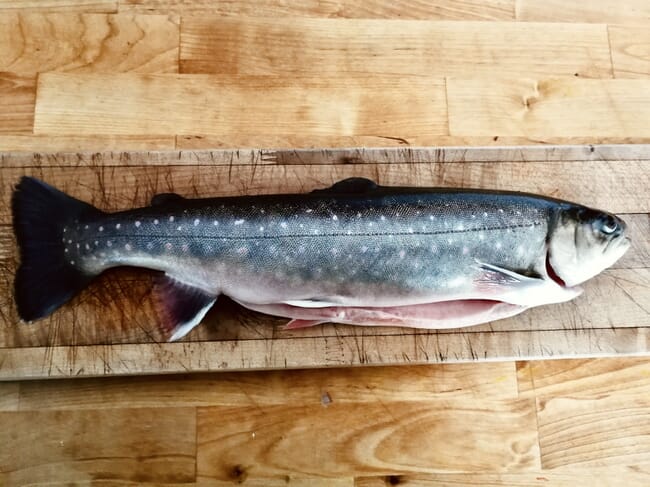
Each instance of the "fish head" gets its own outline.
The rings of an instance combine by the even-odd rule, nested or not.
[[[627,234],[627,225],[621,218],[606,212],[583,207],[572,207],[559,210],[556,220],[549,237],[547,260],[547,270],[555,279],[559,278],[564,286],[571,287],[581,283],[595,276],[615,263],[627,251],[631,244],[631,240]]]

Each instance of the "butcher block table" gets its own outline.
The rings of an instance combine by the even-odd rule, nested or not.
[[[0,0],[0,485],[169,486],[313,486],[360,487],[650,485],[650,4],[644,0],[547,0],[423,1],[137,0]],[[19,323],[11,291],[18,257],[11,226],[10,191],[22,175],[36,176],[108,212],[147,204],[154,194],[172,191],[190,197],[306,192],[352,176],[365,176],[383,184],[481,188],[528,191],[576,201],[620,214],[628,223],[633,246],[619,262],[586,284],[584,295],[568,303],[535,308],[513,318],[465,329],[443,331],[325,325],[299,330],[284,330],[285,320],[247,311],[222,296],[199,326],[180,342],[168,344],[158,329],[151,296],[152,272],[138,269],[112,269],[49,318],[30,324]]]

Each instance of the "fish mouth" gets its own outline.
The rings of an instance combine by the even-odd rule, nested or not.
[[[545,264],[548,277],[560,286],[564,288],[567,288],[565,281],[556,273],[551,264],[550,257],[550,252],[547,252],[546,256],[546,260]]]

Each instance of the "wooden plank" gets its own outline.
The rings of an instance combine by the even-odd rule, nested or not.
[[[362,147],[325,149],[242,149],[226,150],[222,149],[202,150],[181,149],[177,151],[161,150],[117,150],[94,152],[81,151],[52,153],[47,151],[0,152],[0,164],[3,168],[62,167],[68,166],[81,167],[187,165],[193,166],[298,165],[400,164],[407,163],[511,162],[523,164],[533,162],[575,162],[613,160],[624,161],[650,161],[650,144],[622,145],[590,145],[547,145],[527,146],[461,147],[457,146],[430,148],[425,147],[391,148]],[[169,143],[169,137],[137,136],[79,136],[0,136],[0,144],[4,147],[11,144],[14,139],[19,147],[29,148],[29,140],[42,145],[47,143],[82,144],[95,140],[99,143],[113,145],[139,143],[153,145]]]
[[[299,133],[305,135],[353,135],[370,133],[389,134],[409,133],[428,134],[447,134],[447,124],[444,80],[419,78],[378,78],[369,83],[368,79],[216,76],[194,75],[72,75],[49,73],[40,76],[36,109],[35,133],[50,134],[77,134],[90,135],[97,133],[121,135],[144,134],[185,134],[204,133],[221,135],[251,132],[273,134]],[[249,111],[241,107],[255,107]]]
[[[180,70],[184,73],[224,73],[254,75],[311,75],[315,72],[328,77],[370,74],[384,76],[392,74],[426,76],[473,76],[488,75],[511,76],[545,76],[564,75],[600,78],[611,77],[611,63],[606,26],[591,24],[525,24],[509,22],[449,22],[406,20],[377,20],[269,18],[231,18],[204,15],[184,18],[181,33]]]
[[[515,399],[517,395],[517,380],[513,363],[496,362],[481,364],[463,364],[431,366],[379,367],[371,368],[276,371],[250,374],[231,373],[123,378],[80,379],[72,381],[31,381],[22,383],[20,393],[20,410],[54,409],[58,410],[131,407],[154,408],[209,406],[239,406],[292,404],[327,405],[334,403],[369,403],[398,401],[417,402],[435,399],[470,398]],[[10,389],[16,382],[0,383],[0,390],[5,390],[8,399],[15,397],[15,401],[5,402],[5,407],[18,407],[18,391]]]
[[[47,12],[72,12],[95,13],[117,13],[117,0],[0,0],[0,11],[7,10],[14,10],[22,12],[30,11]]]
[[[0,412],[0,443],[4,446],[0,451],[0,471],[7,472],[7,480],[10,485],[40,484],[54,481],[97,480],[156,482],[189,482],[194,480],[196,443],[195,438],[195,410],[190,408],[186,409],[167,408],[163,410],[139,409],[118,410],[114,409],[66,412],[58,411]]]
[[[121,12],[135,11],[142,13],[170,13],[188,15],[203,15],[207,13],[217,14],[221,16],[248,16],[269,18],[273,17],[286,18],[304,17],[402,19],[471,20],[514,20],[514,0],[472,0],[425,2],[414,0],[402,0],[397,4],[388,0],[338,0],[332,1],[306,0],[299,2],[279,2],[275,0],[230,0],[215,2],[208,0],[194,0],[190,2],[182,0],[120,0],[119,8]]]
[[[178,40],[179,30],[178,21],[166,16],[143,16],[135,15],[15,13],[7,12],[0,17],[0,30],[6,33],[0,39],[0,71],[9,71],[26,75],[55,70],[82,73],[110,72],[169,73],[178,72]]]
[[[549,79],[537,80],[528,79],[496,80],[486,84],[484,79],[461,79],[452,78],[447,80],[447,86],[450,134],[456,136],[487,136],[491,135],[522,136],[541,135],[555,137],[569,133],[578,136],[648,136],[650,131],[650,80],[622,80]]]
[[[539,395],[538,400],[538,426],[542,465],[543,469],[594,468],[625,466],[634,470],[647,472],[650,464],[650,402],[647,396],[614,395],[591,399],[579,398],[579,399]]]
[[[614,74],[618,78],[650,78],[650,20],[649,25],[643,26],[612,25],[608,26],[609,33]]]
[[[647,485],[650,480],[650,473],[623,468],[609,468],[605,470],[576,470],[566,471],[540,470],[522,473],[478,473],[399,475],[390,475],[378,477],[362,477],[355,479],[355,487],[384,487],[392,485],[411,487],[527,487],[549,485],[555,487],[574,487],[578,485],[588,485],[594,487],[605,487],[631,485]]]
[[[16,134],[31,133],[33,127],[36,92],[36,81],[34,77],[30,76],[20,76],[13,73],[5,72],[0,71],[0,105],[2,108],[0,111],[0,134]]]
[[[382,402],[360,405],[339,404],[321,405],[264,406],[199,408],[197,419],[197,477],[239,481],[243,475],[266,477],[290,475],[301,476],[339,476],[379,474],[391,472],[479,471],[489,469],[508,472],[524,471],[540,467],[533,400],[492,401],[479,399],[469,404],[465,401],[432,401],[420,403]],[[331,435],[332,425],[336,425],[337,435]]]
[[[620,358],[616,360],[604,361],[592,359],[582,359],[530,362],[530,370],[536,394],[545,396],[566,397],[578,399],[597,399],[611,396],[620,397],[632,396],[641,397],[647,397],[650,392],[650,364],[646,358]]]
[[[380,365],[450,363],[541,359],[548,358],[632,356],[650,354],[650,343],[647,325],[642,327],[591,329],[561,329],[541,331],[475,332],[456,331],[447,333],[381,335],[263,339],[197,342],[59,346],[0,349],[0,380],[31,379],[63,377],[83,377],[225,371]]]
[[[237,480],[219,480],[212,478],[200,478],[196,485],[203,487],[228,487],[238,483],[245,483],[246,487],[345,487],[354,487],[355,483],[352,477],[323,478],[311,477],[293,477],[289,475],[273,478],[258,478],[249,476],[247,471],[236,474]]]
[[[85,136],[74,136],[12,135],[0,135],[0,147],[5,151],[22,151],[30,153],[32,164],[37,164],[33,161],[39,157],[33,152],[37,147],[39,154],[64,151],[77,153],[81,151],[114,151],[137,150],[143,151],[173,149],[175,148],[175,138],[171,136],[154,136],[148,135],[126,136],[103,136],[99,135]],[[66,159],[66,163],[73,163],[71,158]],[[86,154],[86,158],[91,159],[92,154]],[[45,164],[51,160],[46,159]],[[0,153],[0,158],[4,156]],[[80,163],[79,158],[76,163]]]
[[[638,137],[535,137],[510,137],[490,136],[468,137],[439,135],[433,136],[406,136],[399,137],[385,136],[320,136],[284,135],[269,136],[262,134],[246,134],[222,136],[196,134],[176,136],[177,148],[190,150],[255,148],[280,149],[318,149],[356,147],[360,148],[371,147],[412,147],[416,148],[430,146],[444,147],[451,146],[469,148],[481,148],[488,147],[548,145],[553,146],[564,145],[636,144],[643,145],[650,143],[650,138]]]
[[[541,2],[534,0],[516,0],[516,20],[551,22],[585,22],[608,23],[622,23],[641,24],[650,22],[650,4],[645,0],[622,0],[616,3],[615,8],[609,0],[594,0],[587,2],[579,0],[548,0]]]

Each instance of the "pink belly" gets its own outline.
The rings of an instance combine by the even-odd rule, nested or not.
[[[286,328],[291,329],[308,327],[327,322],[367,326],[398,326],[435,329],[466,327],[509,317],[525,311],[529,307],[488,300],[456,300],[416,305],[389,307],[340,307],[306,308],[282,304],[272,304],[260,305],[241,302],[242,306],[267,314],[292,318]]]

